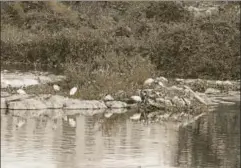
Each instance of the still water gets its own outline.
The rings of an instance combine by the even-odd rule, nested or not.
[[[105,118],[103,114],[97,114],[93,116],[73,115],[67,116],[76,120],[76,127],[71,127],[67,121],[61,119],[54,122],[51,120],[28,119],[25,125],[18,129],[16,127],[17,118],[9,115],[1,114],[1,167],[4,168],[108,168],[208,168],[238,168],[240,164],[240,104],[232,106],[220,106],[218,110],[209,114],[190,126],[183,128],[179,128],[172,126],[174,124],[154,123],[146,124],[130,121],[128,114],[114,114],[109,118]],[[56,129],[52,129],[54,124],[56,124]]]

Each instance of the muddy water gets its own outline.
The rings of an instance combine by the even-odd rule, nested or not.
[[[25,125],[17,129],[16,125],[18,118],[1,113],[1,166],[4,168],[72,168],[169,168],[194,168],[199,167],[204,168],[235,168],[240,166],[240,105],[234,106],[221,106],[217,111],[206,116],[190,126],[183,128],[176,128],[171,123],[167,124],[154,123],[146,124],[130,121],[128,115],[124,114],[117,114],[113,115],[109,118],[104,118],[104,115],[87,116],[79,115],[72,115],[67,117],[76,120],[76,126],[72,128],[68,121],[61,119],[55,121],[47,120],[28,119]]]

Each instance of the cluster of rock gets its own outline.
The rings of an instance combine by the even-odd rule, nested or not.
[[[128,98],[125,93],[117,93],[122,96],[118,99],[114,99],[111,95],[104,96],[103,100],[82,100],[70,98],[58,95],[37,95],[19,94],[11,95],[5,92],[1,92],[1,109],[6,109],[14,114],[17,114],[15,112],[20,110],[41,110],[52,109],[75,110],[92,110],[90,111],[105,109],[100,111],[118,109],[137,108],[142,111],[144,111],[148,118],[166,119],[171,117],[173,118],[195,116],[202,114],[203,110],[207,110],[207,106],[217,103],[210,97],[221,93],[220,88],[228,88],[228,92],[232,93],[229,97],[233,98],[236,92],[229,92],[232,90],[239,90],[239,82],[223,81],[210,81],[197,79],[195,80],[188,80],[180,79],[168,80],[162,76],[154,79],[150,78],[145,81],[142,88],[136,91],[136,94]],[[204,84],[205,86],[203,93],[197,92],[193,88],[203,87]],[[131,119],[140,119],[142,113],[138,113],[131,117]]]
[[[234,104],[233,100],[234,101],[239,101],[240,98],[239,93],[240,85],[239,81],[218,81],[195,79],[175,79],[168,81],[165,77],[160,77],[155,79],[149,78],[144,83],[144,89],[140,90],[138,94],[142,97],[142,101],[146,101],[144,103],[145,110],[148,118],[154,118],[163,120],[170,119],[180,120],[180,119],[199,116],[205,112],[211,109],[212,105],[216,105],[222,103]],[[133,119],[140,119],[141,115],[136,114],[130,118]]]

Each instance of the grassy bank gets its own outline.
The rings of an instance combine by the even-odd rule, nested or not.
[[[239,27],[240,19],[237,13],[238,3],[231,3],[223,4],[220,13],[197,19],[193,13],[188,11],[183,5],[172,2],[1,2],[1,63],[10,62],[45,64],[54,67],[62,67],[67,77],[67,84],[71,86],[78,85],[83,98],[93,98],[86,96],[90,94],[97,96],[107,93],[113,93],[119,90],[132,91],[139,87],[146,78],[157,75],[161,75],[169,77],[219,79],[240,79],[240,34]]]

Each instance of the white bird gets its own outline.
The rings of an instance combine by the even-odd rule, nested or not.
[[[18,89],[17,92],[18,94],[25,95],[27,93],[22,89]]]
[[[73,121],[75,120],[70,118],[69,121],[69,125],[72,127],[76,127],[76,121]]]
[[[155,80],[151,78],[147,78],[149,79],[145,80],[144,85],[146,86],[147,85],[151,85],[154,81]]]
[[[53,87],[55,91],[60,91],[60,87],[58,85],[54,84]]]
[[[77,90],[77,87],[73,87],[70,91],[70,93],[69,93],[71,96],[75,94]]]
[[[115,99],[109,94],[104,97],[104,101],[113,101]]]

